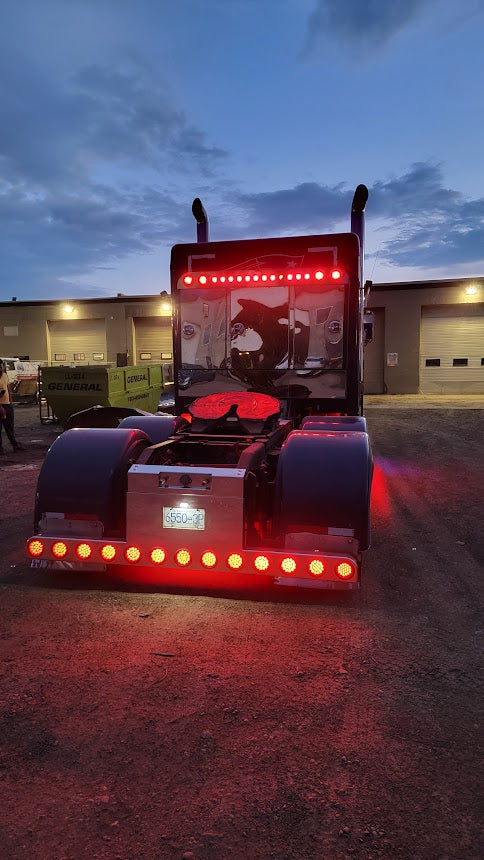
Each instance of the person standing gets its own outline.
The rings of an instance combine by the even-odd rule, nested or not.
[[[7,436],[14,451],[22,449],[16,439],[14,431],[14,409],[11,398],[11,390],[4,359],[0,359],[0,455],[5,454],[2,444],[2,428],[4,428]]]

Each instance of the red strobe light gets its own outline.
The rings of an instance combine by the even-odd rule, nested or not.
[[[92,549],[90,545],[86,543],[79,543],[76,548],[76,554],[80,560],[86,560],[90,558],[92,554]]]
[[[52,553],[56,558],[60,559],[65,557],[67,553],[68,549],[66,544],[62,541],[58,541],[53,544],[52,549]]]
[[[31,540],[28,545],[28,551],[31,556],[36,558],[42,555],[43,551],[44,551],[44,547],[43,543],[39,540]]]

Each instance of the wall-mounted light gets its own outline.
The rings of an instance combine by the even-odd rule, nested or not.
[[[475,285],[469,285],[465,290],[466,295],[472,296],[477,294],[479,288]]]
[[[170,312],[171,310],[171,304],[167,302],[165,302],[161,304],[161,310],[166,312]]]
[[[64,312],[68,314],[70,314],[72,313],[74,309],[72,305],[70,304],[65,304],[63,307]]]

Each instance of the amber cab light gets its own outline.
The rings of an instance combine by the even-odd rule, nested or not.
[[[44,550],[44,544],[39,540],[31,540],[28,545],[28,550],[29,554],[33,557],[37,557],[41,556]]]
[[[76,548],[76,554],[80,560],[85,560],[89,559],[92,554],[92,549],[90,545],[86,543],[79,543]]]
[[[140,559],[141,555],[141,551],[138,547],[134,546],[126,547],[125,553],[125,557],[128,562],[132,563],[136,563]]]
[[[347,579],[353,576],[354,572],[354,566],[347,562],[340,562],[336,568],[336,572],[339,577],[343,579]]]
[[[309,571],[312,575],[317,577],[321,576],[324,572],[324,566],[323,562],[319,559],[313,559],[309,564]]]
[[[116,556],[116,549],[112,544],[108,544],[103,546],[101,550],[101,554],[102,558],[106,561],[112,561]]]
[[[281,562],[281,568],[284,573],[293,573],[296,568],[296,562],[294,558],[290,557],[285,557]]]
[[[156,564],[161,564],[165,560],[166,554],[162,548],[156,547],[151,551],[150,556],[152,562]]]
[[[227,562],[228,566],[233,569],[238,569],[242,566],[243,560],[240,554],[236,553],[233,553],[228,557]]]
[[[211,568],[215,566],[217,561],[216,555],[212,551],[207,551],[202,554],[201,559],[202,565],[208,568]]]
[[[180,566],[185,566],[189,564],[191,560],[191,556],[188,550],[182,549],[177,552],[175,558],[177,562]]]
[[[58,541],[53,544],[52,549],[52,554],[57,558],[62,558],[66,556],[67,552],[67,545],[62,541]]]

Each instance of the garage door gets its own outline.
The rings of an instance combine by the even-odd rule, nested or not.
[[[52,364],[59,365],[75,363],[77,365],[103,364],[107,363],[105,320],[101,319],[80,319],[48,321],[48,327],[50,354],[50,360]]]
[[[371,309],[374,316],[373,337],[372,341],[368,343],[364,350],[364,390],[365,394],[379,394],[384,393],[384,308]]]
[[[170,318],[142,317],[134,317],[135,343],[135,363],[138,364],[160,363],[171,360],[173,355],[173,345],[172,326]]]
[[[420,362],[420,392],[425,393],[463,394],[484,393],[484,304],[460,305],[422,308]]]

